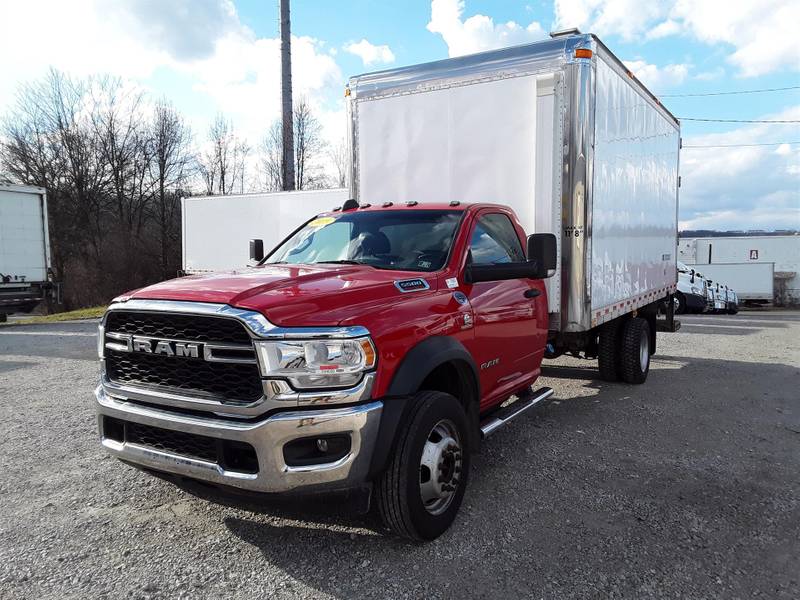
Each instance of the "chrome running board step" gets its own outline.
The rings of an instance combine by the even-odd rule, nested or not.
[[[548,398],[554,393],[553,388],[545,387],[531,393],[493,414],[480,423],[480,428],[483,439],[487,437],[500,428],[524,412]]]

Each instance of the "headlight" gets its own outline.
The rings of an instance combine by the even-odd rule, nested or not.
[[[255,345],[259,360],[262,376],[286,378],[296,389],[349,387],[358,383],[364,372],[371,370],[375,366],[376,353],[370,338],[357,339],[321,339],[297,341],[256,341]]]

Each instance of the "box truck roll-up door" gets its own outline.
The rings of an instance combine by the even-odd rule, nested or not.
[[[0,191],[0,274],[28,282],[42,282],[47,280],[48,255],[49,249],[46,234],[46,216],[43,212],[46,206],[43,193],[5,189]]]
[[[354,122],[358,144],[355,188],[360,201],[372,203],[416,201],[421,202],[484,202],[508,205],[515,211],[527,233],[556,231],[552,170],[554,130],[553,75],[540,75],[479,82],[392,96],[370,97],[357,102]],[[558,276],[548,281],[550,312],[558,311]]]

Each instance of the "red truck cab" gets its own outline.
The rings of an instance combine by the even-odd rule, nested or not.
[[[121,296],[111,305],[100,326],[98,343],[103,373],[96,394],[102,443],[109,452],[136,465],[176,475],[263,493],[298,493],[368,488],[387,527],[412,539],[434,539],[453,522],[468,482],[470,454],[484,436],[522,410],[549,396],[553,390],[530,391],[539,374],[547,340],[548,316],[544,279],[555,269],[555,238],[550,233],[527,236],[509,207],[486,204],[403,204],[361,205],[349,200],[344,206],[306,222],[256,266],[239,271],[174,279]],[[515,394],[520,398],[510,409],[498,407]]]

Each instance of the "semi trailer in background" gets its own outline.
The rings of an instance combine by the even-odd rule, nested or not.
[[[266,250],[273,248],[299,226],[313,216],[343,203],[348,197],[347,189],[331,189],[216,196],[191,196],[182,199],[182,270],[188,274],[246,267],[249,260],[247,241],[254,240]]]
[[[0,184],[0,321],[5,321],[7,314],[15,312],[30,312],[52,292],[51,272],[46,189],[38,187]]]
[[[742,303],[753,304],[773,303],[779,306],[800,305],[800,235],[746,235],[693,238],[680,238],[678,245],[679,260],[707,274],[709,278],[723,283],[736,290]],[[770,269],[772,273],[771,283],[766,282]]]
[[[724,285],[736,292],[740,303],[763,303],[772,302],[774,295],[774,263],[767,262],[748,264],[706,264],[686,265],[690,268],[702,273],[706,278]]]

